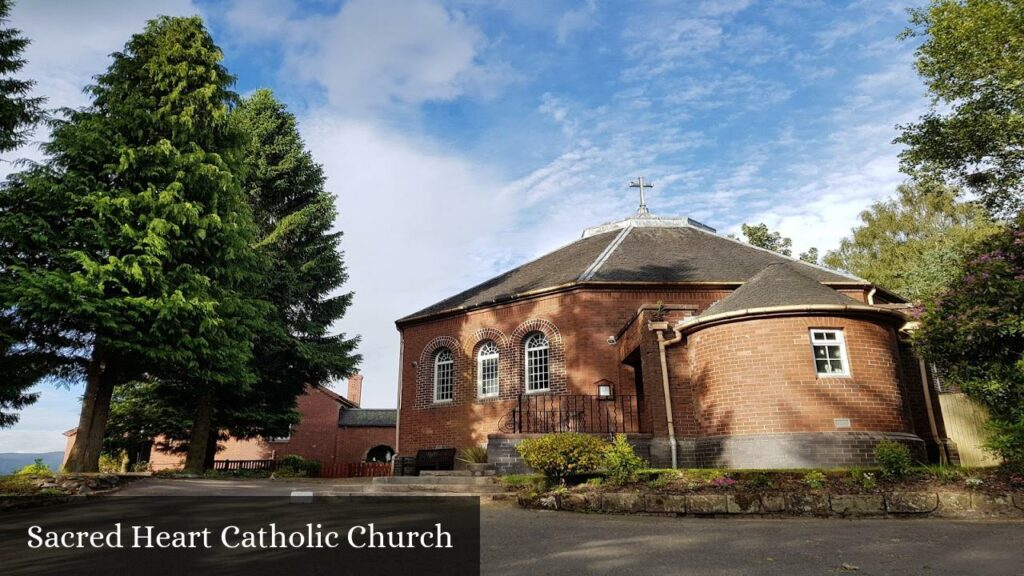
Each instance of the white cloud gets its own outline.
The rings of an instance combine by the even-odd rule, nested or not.
[[[394,406],[398,363],[398,336],[393,321],[451,295],[454,287],[466,288],[486,277],[492,263],[466,264],[483,253],[494,253],[500,232],[511,224],[516,208],[495,175],[487,173],[487,169],[446,152],[433,142],[402,135],[367,122],[348,119],[326,109],[313,111],[300,122],[309,149],[324,166],[330,189],[337,196],[340,215],[336,226],[344,232],[343,248],[351,279],[344,289],[355,291],[354,304],[338,327],[347,333],[363,335],[359,351],[364,355],[364,406]]]
[[[488,42],[484,34],[461,13],[433,0],[349,0],[335,14],[298,16],[294,2],[281,3],[261,0],[254,2],[234,2],[224,14],[232,39],[245,43],[275,41],[283,43],[286,54],[281,76],[289,81],[300,80],[322,87],[332,110],[353,113],[386,110],[395,107],[413,108],[424,102],[447,101],[466,95],[491,97],[503,86],[518,79],[518,75],[502,62],[483,61]]]
[[[559,19],[556,28],[556,37],[559,44],[566,44],[572,34],[593,28],[597,24],[596,19],[598,12],[598,8],[596,0],[585,0],[584,4],[578,8],[566,11]]]
[[[159,14],[185,15],[198,13],[189,0],[144,0],[127,3],[110,0],[83,2],[69,2],[57,0],[32,0],[16,2],[10,18],[10,25],[21,30],[31,41],[23,56],[27,62],[19,76],[36,82],[33,94],[47,97],[46,108],[77,107],[88,104],[90,98],[82,92],[94,76],[104,71],[109,63],[109,54],[121,49],[133,33],[141,32],[147,20]],[[5,160],[20,158],[39,160],[43,157],[37,146],[48,138],[48,132],[43,128],[38,128],[29,145],[4,155]],[[4,161],[0,166],[0,179],[11,172],[11,165]]]

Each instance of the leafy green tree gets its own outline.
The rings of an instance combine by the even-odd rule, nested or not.
[[[85,371],[86,386],[76,442],[66,463],[70,471],[96,471],[114,387],[147,375],[192,386],[192,395],[201,407],[215,389],[247,386],[252,380],[250,331],[257,306],[242,288],[253,284],[253,224],[235,172],[241,142],[227,119],[236,97],[230,88],[234,80],[220,64],[222,55],[199,18],[160,18],[150,21],[142,33],[134,35],[90,89],[93,104],[77,111],[69,110],[54,125],[46,162],[13,177],[0,194],[0,309],[14,309],[36,337],[45,331],[66,341],[57,349]]]
[[[14,76],[23,68],[26,61],[20,57],[30,41],[22,36],[19,30],[11,28],[0,28],[0,152],[7,152],[24,144],[31,130],[43,117],[43,97],[29,97],[30,90],[34,85],[33,81],[18,78]],[[7,23],[12,5],[11,0],[0,0],[0,25]]]
[[[104,452],[110,454],[128,453],[130,465],[140,460],[135,457],[139,450],[149,446],[157,436],[163,436],[163,443],[158,447],[170,451],[180,451],[177,442],[188,438],[192,422],[188,399],[181,396],[182,388],[163,385],[154,381],[139,380],[122,384],[115,389],[112,399],[110,415],[103,447]]]
[[[805,252],[800,253],[799,258],[801,260],[813,264],[818,264],[819,260],[819,250],[815,247],[811,247]]]
[[[928,306],[921,318],[921,327],[914,338],[927,357],[947,374],[947,379],[957,383],[963,392],[986,407],[989,411],[991,431],[987,446],[1002,456],[1007,464],[1018,470],[1024,470],[1024,217],[1018,217],[1015,223],[987,240],[967,261],[962,272],[936,301]]]
[[[762,223],[755,225],[749,225],[745,223],[741,225],[742,233],[748,243],[754,246],[774,251],[787,256],[791,256],[792,252],[792,242],[790,238],[782,237],[780,233],[776,231],[773,232],[769,230],[766,224]]]
[[[1000,229],[977,203],[962,201],[956,189],[933,182],[911,182],[899,186],[894,198],[876,203],[860,214],[862,225],[854,229],[851,236],[843,239],[838,249],[828,252],[824,259],[825,265],[853,273],[913,301],[930,300],[958,276],[962,262],[980,243]]]
[[[976,192],[991,215],[1007,217],[1024,207],[1024,196],[1021,188],[1024,176],[1024,22],[1024,4],[1016,0],[933,0],[929,6],[911,11],[911,25],[904,36],[923,39],[916,52],[916,68],[925,81],[933,100],[932,108],[917,123],[901,126],[902,134],[895,140],[908,146],[901,156],[903,171],[916,177],[941,177]]]

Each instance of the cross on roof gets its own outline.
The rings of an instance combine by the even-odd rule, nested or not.
[[[643,176],[640,176],[637,181],[631,181],[629,185],[630,188],[639,188],[640,192],[640,204],[636,215],[643,216],[649,216],[650,214],[645,201],[645,188],[653,188],[653,184],[645,183]]]

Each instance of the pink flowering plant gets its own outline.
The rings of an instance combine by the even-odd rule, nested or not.
[[[735,479],[728,477],[726,474],[721,476],[717,477],[710,481],[710,484],[718,488],[728,488],[732,487],[737,483]]]
[[[1020,215],[1017,220],[983,244],[976,254],[965,262],[962,275],[934,302],[927,303],[915,341],[928,359],[939,367],[948,381],[955,382],[965,394],[986,407],[991,417],[987,448],[1002,457],[1010,469],[1024,471],[1024,215]]]

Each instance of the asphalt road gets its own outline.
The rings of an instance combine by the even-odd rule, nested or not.
[[[934,519],[787,519],[679,518],[644,516],[623,516],[523,510],[509,503],[485,503],[481,509],[482,575],[557,575],[596,574],[633,575],[781,575],[788,576],[840,574],[913,576],[920,575],[979,575],[1024,576],[1024,522],[1003,520],[961,521]],[[284,481],[152,480],[137,482],[118,493],[124,495],[188,494],[221,495],[285,495],[294,489],[320,491],[343,489],[339,482]]]
[[[1024,521],[965,522],[933,519],[774,519],[756,520],[622,516],[524,510],[508,505],[485,505],[482,509],[482,573],[488,575],[558,575],[579,574],[724,576],[729,575],[824,575],[835,574],[866,575],[990,575],[1009,576],[1024,575]]]

